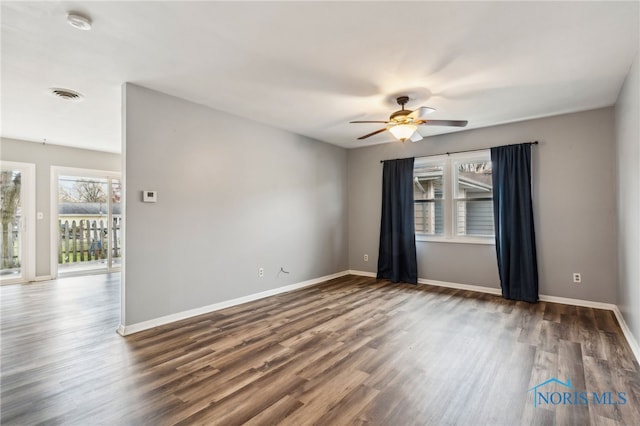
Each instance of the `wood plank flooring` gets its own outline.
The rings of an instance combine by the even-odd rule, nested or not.
[[[256,301],[122,338],[114,332],[119,322],[119,275],[95,275],[41,283],[0,287],[2,305],[0,422],[5,425],[60,424],[150,425],[235,424],[266,425],[344,425],[359,424],[382,425],[640,425],[640,370],[612,313],[608,311],[541,302],[537,304],[507,301],[491,295],[427,286],[396,285],[370,278],[347,276],[305,289]],[[553,377],[564,382],[570,378],[573,391],[626,393],[626,404],[534,405],[534,393],[527,390]],[[559,395],[566,390],[553,383],[546,389]]]

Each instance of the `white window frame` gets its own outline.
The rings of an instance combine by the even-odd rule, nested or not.
[[[443,174],[443,209],[444,233],[441,235],[431,235],[417,232],[415,233],[416,241],[451,243],[480,244],[495,245],[495,236],[471,236],[457,235],[454,228],[456,211],[455,206],[456,201],[455,192],[456,165],[461,162],[478,161],[491,161],[490,150],[480,150],[471,152],[416,158],[414,161],[414,166],[427,165],[442,165],[444,169]]]

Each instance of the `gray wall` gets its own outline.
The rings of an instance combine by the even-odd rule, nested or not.
[[[50,224],[51,220],[50,213],[50,186],[51,166],[58,166],[111,171],[120,171],[121,163],[121,156],[117,154],[31,142],[1,138],[0,154],[2,160],[30,163],[36,164],[36,211],[44,213],[44,219],[36,221],[36,277],[50,276]]]
[[[541,294],[611,303],[616,303],[616,251],[614,147],[614,114],[613,107],[431,137],[417,143],[393,143],[355,149],[348,152],[349,232],[349,269],[376,272],[381,200],[382,159],[425,156],[459,150],[473,149],[538,140],[541,144],[532,148],[533,157],[534,213],[536,229]],[[435,242],[417,242],[419,278],[498,288],[499,283],[494,246]],[[582,272],[582,284],[573,284],[572,272]],[[363,261],[363,254],[369,254],[369,262]]]
[[[615,107],[616,127],[618,216],[618,304],[621,311],[636,340],[640,342],[640,157],[640,66],[639,61],[640,55],[636,55],[635,60],[622,88]]]
[[[343,149],[221,112],[128,83],[124,89],[125,139],[123,149],[125,192],[125,315],[124,326],[347,270],[347,230],[346,153]],[[158,190],[157,204],[141,203],[141,190]],[[265,277],[257,278],[258,267],[264,267]],[[278,274],[281,266],[291,274]]]

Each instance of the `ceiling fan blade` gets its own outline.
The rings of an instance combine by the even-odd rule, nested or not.
[[[362,140],[387,130],[387,128],[384,128],[377,130],[373,132],[357,138],[358,140]]]
[[[409,114],[408,117],[413,119],[416,120],[422,119],[429,114],[435,111],[435,109],[434,108],[426,107],[423,106],[418,108]]]
[[[390,122],[388,121],[351,121],[348,123],[382,123],[386,124]]]
[[[447,126],[461,127],[465,127],[468,123],[468,120],[423,120],[423,122],[418,124],[426,125]]]
[[[412,142],[416,142],[422,140],[423,138],[421,134],[416,131],[416,132],[412,133],[414,134],[410,137],[410,139]]]

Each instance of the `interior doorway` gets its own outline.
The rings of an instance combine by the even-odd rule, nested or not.
[[[122,225],[121,198],[121,182],[119,173],[94,170],[85,170],[56,167],[52,181],[55,185],[55,202],[52,228],[53,232],[52,239],[56,246],[53,251],[52,268],[56,276],[81,275],[85,274],[118,271],[121,267],[122,249],[121,229]]]

